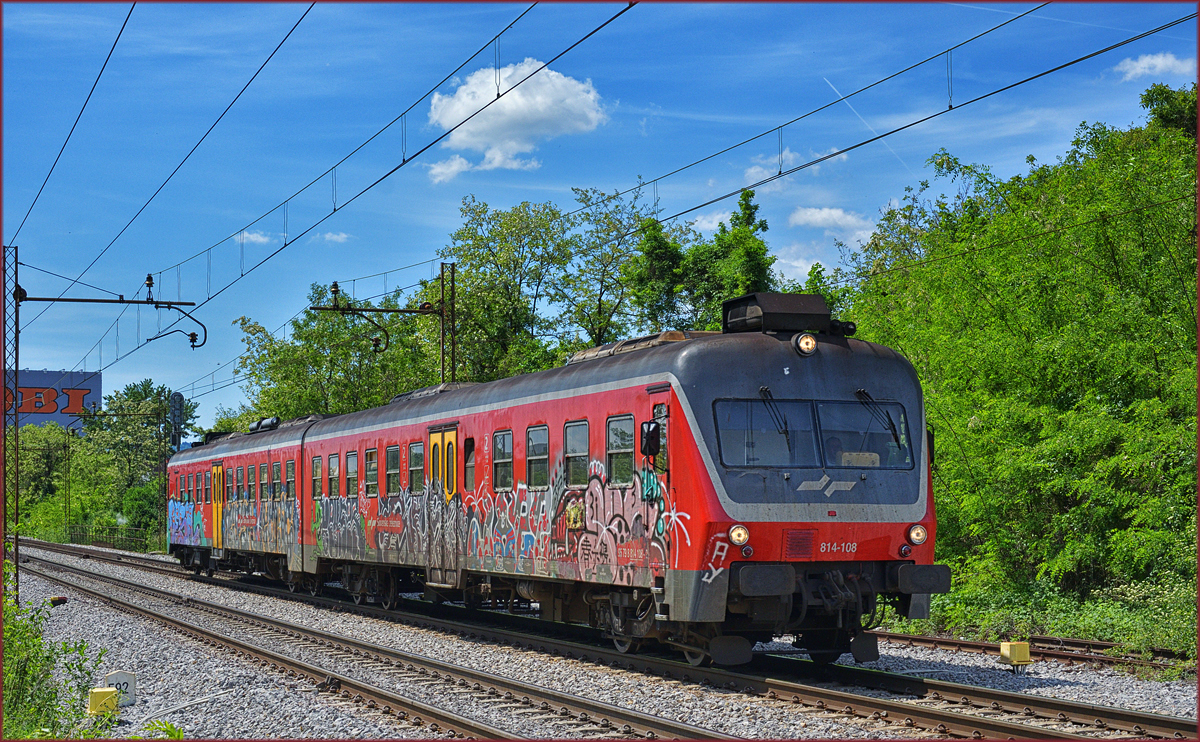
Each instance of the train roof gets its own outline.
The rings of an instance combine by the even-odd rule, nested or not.
[[[208,460],[251,448],[297,445],[306,432],[309,438],[333,436],[363,428],[382,427],[425,419],[449,418],[478,409],[561,396],[565,392],[601,391],[644,379],[649,383],[675,378],[682,394],[714,398],[729,388],[731,376],[751,374],[764,357],[776,357],[782,346],[800,369],[803,364],[823,378],[853,378],[851,364],[865,364],[879,369],[903,367],[901,374],[916,384],[916,374],[909,362],[889,347],[838,335],[819,335],[825,352],[801,359],[789,347],[794,331],[763,329],[756,331],[694,332],[673,331],[601,346],[574,355],[565,366],[483,383],[442,384],[399,394],[387,405],[339,415],[312,415],[279,423],[275,429],[253,433],[235,433],[208,444],[178,452],[171,463]]]

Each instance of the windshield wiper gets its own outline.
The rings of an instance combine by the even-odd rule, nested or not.
[[[793,450],[787,418],[779,407],[768,386],[762,386],[759,391],[760,395],[764,401],[765,406],[776,427],[778,432],[784,436],[788,450],[790,459],[793,458]]]
[[[865,406],[872,417],[874,421],[878,422],[892,434],[894,441],[898,446],[901,445],[897,427],[890,414],[890,411],[885,410],[865,389],[859,388],[855,393],[856,398]],[[864,446],[865,444],[865,434],[864,436]]]

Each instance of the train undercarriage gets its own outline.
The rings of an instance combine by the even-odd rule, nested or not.
[[[286,584],[289,590],[321,595],[327,583],[338,582],[357,604],[372,603],[389,610],[395,608],[403,594],[419,593],[432,602],[460,601],[468,607],[534,613],[544,620],[588,625],[602,630],[620,652],[631,653],[653,644],[670,646],[682,652],[690,663],[734,665],[750,661],[753,645],[787,635],[817,663],[829,663],[849,651],[859,663],[879,658],[875,638],[867,630],[876,626],[887,603],[906,618],[928,618],[930,593],[949,591],[949,570],[943,566],[892,562],[733,563],[723,621],[670,621],[661,576],[651,586],[631,587],[465,572],[460,589],[425,584],[424,569],[321,559],[316,574],[289,571],[285,555],[177,546],[172,551],[183,567],[212,575],[217,569],[263,575]]]

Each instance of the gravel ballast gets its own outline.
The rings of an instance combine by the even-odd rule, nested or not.
[[[141,570],[48,553],[45,557],[167,590],[483,670],[739,736],[763,738],[888,738],[908,735],[864,722],[834,717],[728,691],[698,686],[451,636],[440,633],[149,573]],[[158,626],[74,596],[68,604],[54,609],[50,627],[56,637],[85,639],[94,647],[108,647],[104,670],[124,669],[139,673],[139,704],[122,715],[135,722],[160,710],[232,688],[235,692],[163,717],[185,728],[188,737],[358,737],[402,737],[406,727],[363,717],[293,682],[293,686]],[[1037,662],[1025,676],[1016,676],[989,657],[880,644],[881,659],[865,666],[952,681],[1195,718],[1197,689],[1194,683],[1144,681],[1115,671]],[[56,590],[31,575],[23,581],[22,599],[42,599]],[[520,732],[545,737],[548,730],[536,726]],[[418,698],[414,690],[397,687],[395,691]],[[118,735],[137,733],[132,727],[121,727]]]

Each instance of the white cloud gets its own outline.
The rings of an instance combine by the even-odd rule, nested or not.
[[[728,224],[732,213],[728,211],[721,211],[705,215],[700,215],[690,222],[691,226],[697,230],[703,232],[714,232],[718,227],[719,223],[724,222]]]
[[[1164,53],[1141,55],[1137,59],[1127,58],[1123,60],[1112,69],[1117,72],[1123,73],[1122,81],[1128,81],[1150,75],[1188,75],[1195,76],[1197,69],[1196,59],[1192,58],[1182,60],[1175,57],[1173,53]]]
[[[813,244],[805,245],[798,243],[793,243],[776,252],[777,260],[774,266],[789,280],[804,280],[813,264],[819,261],[815,256],[820,250],[819,246]]]
[[[273,242],[274,238],[267,234],[257,230],[253,231],[243,231],[240,236],[243,241],[254,244],[267,244]]]
[[[875,223],[861,215],[838,208],[825,208],[797,207],[789,217],[788,222],[791,227],[801,226],[825,229],[825,235],[837,237],[845,241],[864,243],[870,239]]]
[[[447,159],[433,164],[429,166],[429,173],[430,177],[434,183],[439,183],[446,182],[453,179],[460,173],[471,169],[471,163],[459,155],[456,154]]]
[[[348,233],[342,232],[337,233],[327,232],[320,235],[326,242],[345,243],[349,237]]]
[[[536,159],[519,157],[534,151],[537,142],[563,135],[590,132],[607,120],[599,95],[589,79],[583,82],[546,68],[510,92],[454,132],[441,144],[445,148],[483,153],[483,161],[475,165],[458,155],[430,167],[430,177],[436,182],[443,182],[468,169],[535,169],[541,165]],[[434,94],[429,114],[429,121],[447,131],[496,98],[496,69],[484,68],[469,75],[451,95]],[[543,63],[528,57],[523,62],[500,69],[500,90],[508,90],[534,72]]]

